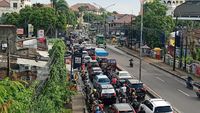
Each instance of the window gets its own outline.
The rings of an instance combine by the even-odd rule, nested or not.
[[[18,4],[17,3],[13,3],[13,8],[17,8],[18,6],[17,7]]]
[[[172,110],[170,106],[164,106],[160,107],[156,107],[154,113],[161,113],[168,112],[172,112]]]
[[[144,105],[145,105],[151,110],[153,110],[153,106],[147,99],[145,102],[144,100]]]

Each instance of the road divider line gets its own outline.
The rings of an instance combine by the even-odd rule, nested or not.
[[[165,83],[165,81],[159,77],[154,77],[157,79],[164,83]]]
[[[190,95],[183,91],[179,89],[177,89],[178,91],[189,97]]]

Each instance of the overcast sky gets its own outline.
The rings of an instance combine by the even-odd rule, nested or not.
[[[137,15],[138,15],[140,8],[140,4],[139,0],[66,0],[69,5],[70,6],[77,3],[90,3],[94,5],[94,3],[95,3],[103,7],[104,8],[109,6],[113,4],[116,4],[113,6],[108,8],[107,10],[110,11],[116,11],[120,13],[132,14]],[[32,3],[50,3],[50,0],[32,0]],[[97,5],[96,7],[98,7]]]

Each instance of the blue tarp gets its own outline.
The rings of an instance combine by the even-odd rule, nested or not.
[[[97,50],[97,48],[95,51],[96,55],[101,57],[104,56],[108,56],[110,54],[108,52],[102,49]]]

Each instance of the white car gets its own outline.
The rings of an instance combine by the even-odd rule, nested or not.
[[[166,101],[163,99],[148,99],[150,100],[146,100],[143,102],[142,103],[139,108],[140,110],[142,109],[147,113],[173,113],[173,109],[170,103]]]
[[[82,57],[85,58],[83,57],[88,56],[88,52],[86,51],[82,51]]]
[[[130,72],[124,71],[120,71],[116,73],[116,77],[120,80],[125,79],[129,79],[134,78],[128,73]]]
[[[86,63],[91,62],[89,61],[93,59],[89,56],[85,56],[84,59],[84,63]]]

